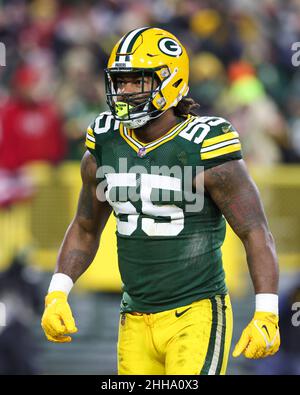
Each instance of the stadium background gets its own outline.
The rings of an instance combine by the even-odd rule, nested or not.
[[[127,31],[143,26],[157,26],[175,33],[187,48],[191,60],[190,95],[200,104],[199,115],[216,115],[228,118],[240,132],[245,160],[260,190],[278,250],[281,274],[280,282],[282,346],[276,357],[260,361],[249,361],[243,358],[229,361],[228,374],[300,374],[299,326],[292,326],[292,304],[300,299],[300,68],[292,64],[292,44],[300,41],[300,3],[296,0],[226,0],[222,1],[204,0],[138,0],[69,1],[47,0],[0,0],[0,41],[6,46],[6,64],[0,68],[0,302],[6,305],[6,326],[0,326],[0,374],[116,374],[116,347],[120,284],[117,266],[114,220],[110,219],[101,241],[101,247],[93,264],[75,286],[70,299],[79,330],[71,345],[59,345],[46,342],[40,326],[44,297],[54,268],[57,252],[65,231],[75,211],[80,184],[79,161],[84,151],[84,138],[86,127],[98,113],[106,109],[102,71],[114,43]],[[223,251],[228,285],[232,296],[235,320],[233,344],[253,314],[253,292],[241,243],[229,229]]]

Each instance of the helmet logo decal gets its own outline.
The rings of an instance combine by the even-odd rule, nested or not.
[[[170,38],[163,38],[158,42],[158,46],[161,51],[162,52],[167,55],[175,57],[180,56],[182,53],[182,49],[181,47],[174,39]]]

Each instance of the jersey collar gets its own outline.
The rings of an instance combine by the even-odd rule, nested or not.
[[[169,141],[179,134],[195,117],[189,114],[185,120],[174,126],[169,130],[165,134],[159,138],[146,144],[138,140],[134,133],[133,129],[128,129],[120,122],[120,134],[125,141],[138,153],[142,152],[143,154],[142,156],[158,147],[163,144]]]

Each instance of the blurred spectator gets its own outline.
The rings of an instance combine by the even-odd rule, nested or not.
[[[229,77],[229,87],[223,94],[219,102],[220,109],[239,131],[243,148],[243,154],[246,161],[251,164],[258,165],[268,165],[278,163],[282,161],[282,154],[288,147],[288,142],[287,125],[282,114],[273,100],[267,94],[262,84],[257,77],[254,69],[248,62],[239,62],[231,64],[228,71]]]
[[[1,109],[2,129],[0,144],[0,167],[10,170],[16,170],[22,166],[32,161],[43,160],[55,163],[63,159],[66,153],[66,142],[62,132],[62,121],[58,111],[53,102],[46,100],[42,100],[39,82],[41,78],[39,71],[30,66],[23,66],[16,71],[13,80],[13,95]]]
[[[74,159],[81,159],[84,152],[83,133],[86,129],[87,125],[96,117],[99,112],[107,110],[104,104],[105,100],[104,96],[105,92],[103,84],[103,79],[99,70],[95,70],[97,62],[93,53],[86,48],[78,46],[67,51],[62,60],[62,68],[64,77],[59,84],[55,97],[65,119],[64,126],[64,132],[69,141],[69,158]]]
[[[30,176],[25,172],[21,169],[17,171],[11,171],[0,168],[0,208],[8,208],[13,204],[31,199],[35,193],[35,187],[34,182]]]
[[[216,103],[226,86],[226,71],[221,61],[214,55],[208,52],[202,52],[191,59],[190,75],[190,79],[192,87],[192,93],[194,100],[201,104],[200,111],[202,115],[214,115]]]

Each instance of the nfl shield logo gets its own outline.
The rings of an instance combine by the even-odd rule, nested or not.
[[[140,158],[144,157],[146,154],[146,148],[144,147],[140,148],[139,149],[139,150],[137,154]]]

